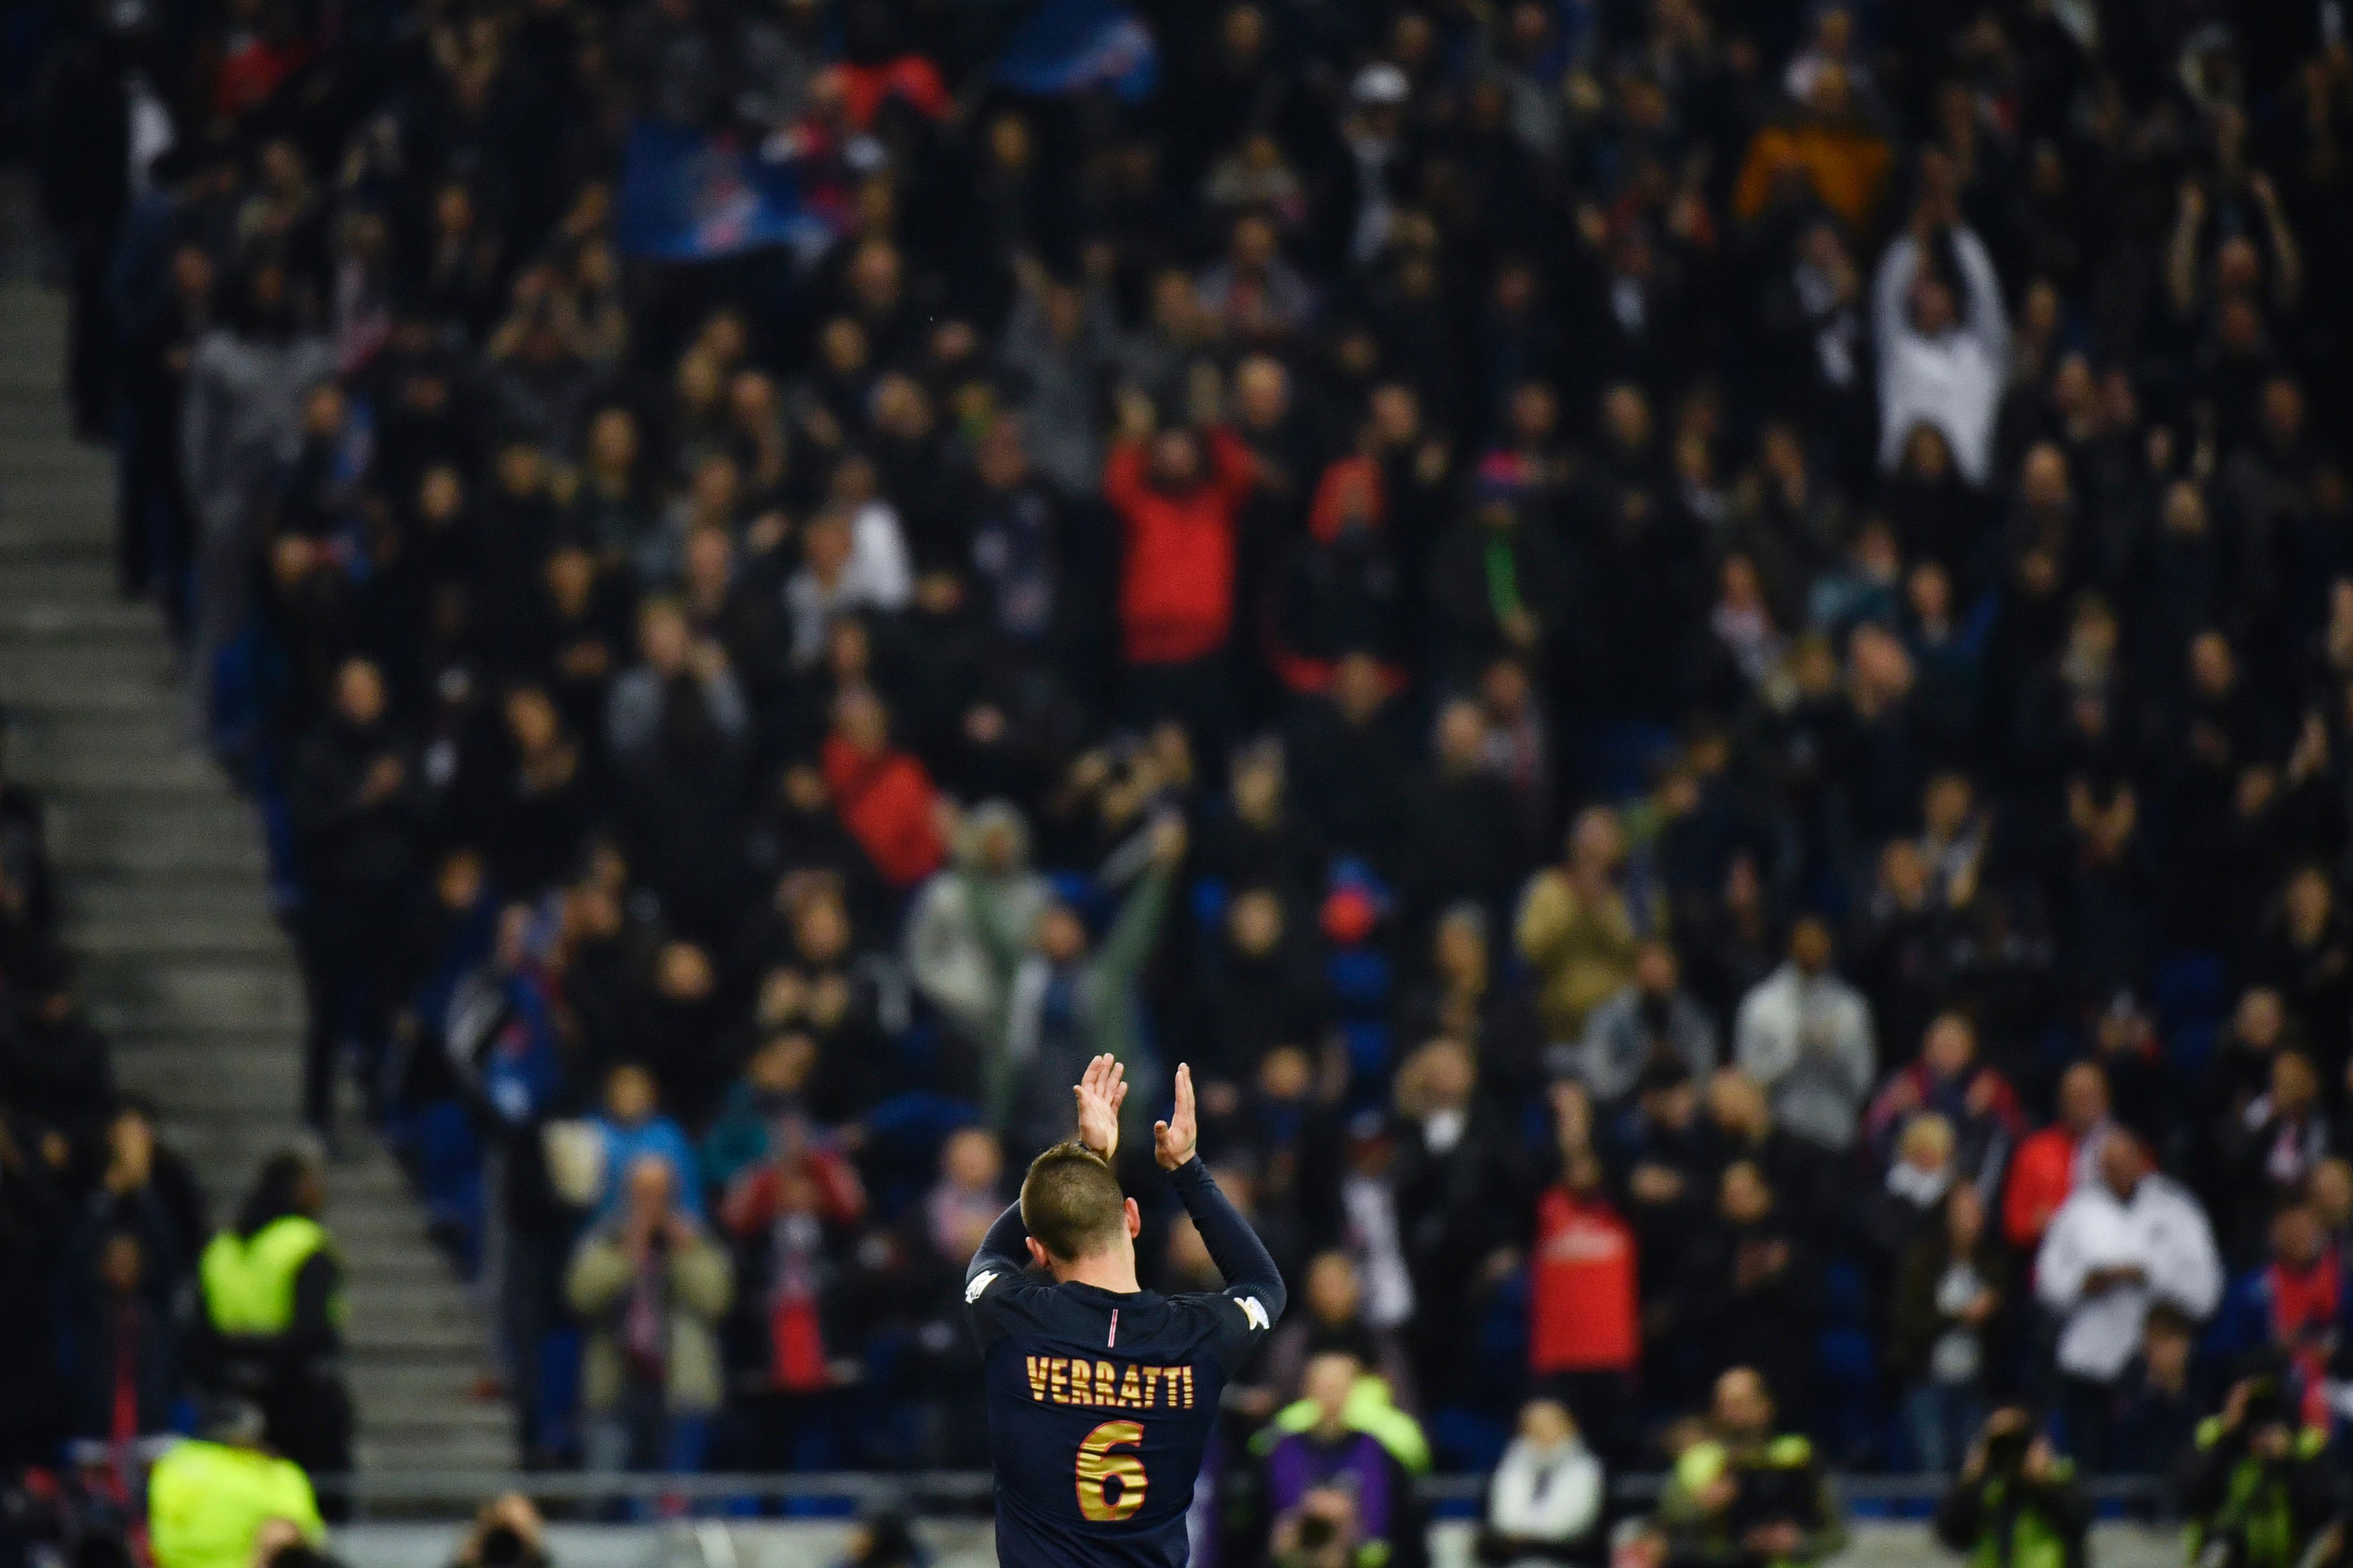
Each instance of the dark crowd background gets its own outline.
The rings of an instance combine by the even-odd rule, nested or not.
[[[12,5],[7,113],[73,283],[72,411],[119,461],[121,588],[162,602],[187,655],[187,724],[262,805],[311,997],[304,1112],[323,1135],[364,1114],[400,1149],[458,1266],[481,1272],[529,1463],[805,1467],[971,1464],[982,1454],[959,1269],[1028,1155],[1060,1133],[1077,1063],[1114,1049],[1153,1100],[1179,1058],[1203,1080],[1204,1149],[1282,1262],[1300,1304],[1236,1411],[1230,1473],[1304,1430],[1316,1452],[1229,1487],[1303,1494],[1332,1447],[1311,1371],[1345,1352],[1402,1468],[1492,1465],[1531,1392],[1557,1396],[1600,1454],[1642,1468],[1728,1368],[1755,1367],[1781,1424],[1841,1468],[1954,1468],[1988,1410],[2021,1400],[2083,1468],[2167,1471],[2242,1373],[2325,1432],[2346,1341],[2353,583],[2344,274],[2353,263],[2353,68],[2334,0],[1561,0],[1064,6],[1081,34],[1149,45],[1157,81],[1016,91],[997,62],[1030,6],[943,0],[126,0],[89,7]],[[9,948],[8,1168],[1,1311],[65,1347],[99,1318],[121,1121],[59,971]],[[805,222],[795,244],[680,262],[637,253],[623,149],[646,126],[791,171]],[[166,1206],[123,1296],[184,1317],[200,1216]],[[45,931],[35,808],[9,795],[9,929]],[[1199,1243],[1155,1201],[1145,1247],[1164,1287],[1204,1280]]]

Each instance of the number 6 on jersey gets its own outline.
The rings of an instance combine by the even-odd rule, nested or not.
[[[1148,1484],[1143,1462],[1136,1455],[1113,1453],[1113,1449],[1141,1445],[1143,1426],[1134,1421],[1113,1420],[1096,1426],[1080,1444],[1076,1455],[1076,1493],[1082,1517],[1092,1522],[1119,1522],[1128,1520],[1144,1506]],[[1106,1483],[1115,1479],[1119,1484],[1116,1498],[1106,1495]]]

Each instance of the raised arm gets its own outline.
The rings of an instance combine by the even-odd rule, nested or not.
[[[1124,1067],[1107,1052],[1092,1059],[1073,1090],[1078,1121],[1077,1140],[1109,1163],[1116,1155],[1120,1110],[1127,1093]],[[1027,1228],[1017,1199],[990,1225],[966,1269],[967,1304],[976,1300],[986,1285],[974,1289],[984,1276],[1018,1276],[1029,1268]]]
[[[1227,1283],[1226,1294],[1240,1303],[1255,1300],[1259,1313],[1242,1308],[1251,1329],[1262,1335],[1282,1317],[1286,1302],[1285,1286],[1272,1258],[1248,1222],[1223,1194],[1196,1151],[1198,1126],[1189,1065],[1180,1064],[1176,1074],[1175,1102],[1170,1120],[1155,1124],[1155,1154],[1198,1230],[1209,1257]]]

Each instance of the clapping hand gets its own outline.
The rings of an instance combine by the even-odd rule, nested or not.
[[[1079,1142],[1108,1162],[1115,1155],[1119,1134],[1119,1113],[1127,1093],[1124,1066],[1110,1053],[1092,1058],[1073,1090],[1077,1109]]]
[[[1155,1158],[1162,1169],[1173,1172],[1193,1159],[1198,1140],[1198,1122],[1195,1095],[1188,1064],[1180,1064],[1176,1072],[1174,1103],[1170,1119],[1155,1124]]]

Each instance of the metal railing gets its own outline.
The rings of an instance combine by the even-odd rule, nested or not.
[[[989,1500],[993,1481],[985,1471],[688,1473],[489,1472],[452,1470],[323,1476],[313,1482],[321,1495],[348,1501],[354,1518],[469,1511],[489,1498],[514,1491],[547,1506],[592,1507],[616,1501],[681,1504],[723,1510],[818,1513],[847,1511],[888,1503],[924,1511],[979,1511]],[[1939,1476],[1850,1475],[1836,1479],[1841,1497],[1858,1512],[1906,1517],[1931,1510],[1948,1482]],[[2164,1500],[2165,1486],[2156,1478],[2116,1477],[2089,1480],[2085,1487],[2104,1513],[2153,1513]],[[1483,1476],[1459,1473],[1425,1477],[1418,1483],[1421,1498],[1444,1511],[1475,1504],[1484,1490]],[[1614,1479],[1611,1493],[1620,1503],[1638,1506],[1656,1500],[1664,1479],[1657,1474],[1628,1474]]]

